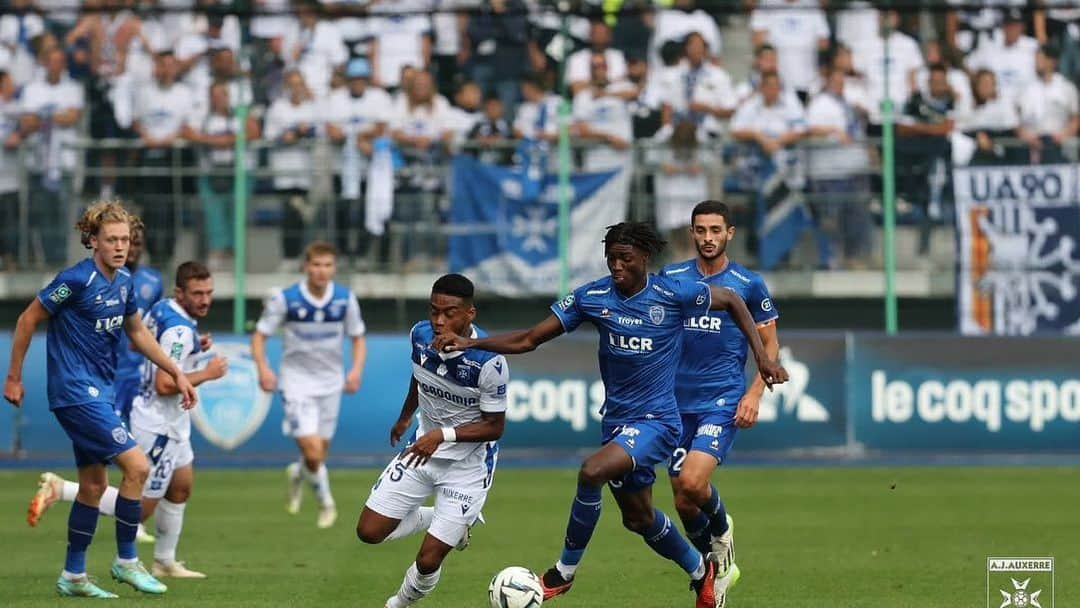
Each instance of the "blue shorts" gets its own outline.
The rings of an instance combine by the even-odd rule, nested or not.
[[[734,421],[734,413],[730,411],[712,411],[703,413],[682,413],[682,432],[678,445],[671,455],[667,473],[672,477],[678,477],[683,462],[690,451],[703,452],[713,456],[717,461],[717,465],[722,464],[733,444],[738,429]]]
[[[124,426],[111,403],[94,402],[72,406],[60,407],[52,410],[72,442],[77,467],[109,462],[118,455],[137,445],[132,435]]]
[[[603,422],[602,426],[603,438],[602,445],[614,442],[624,449],[633,459],[634,469],[624,476],[610,482],[612,489],[631,492],[650,487],[655,481],[656,477],[654,467],[670,458],[672,451],[676,448],[681,429],[676,419],[670,420],[643,420],[619,424]]]
[[[134,375],[129,377],[125,377],[117,376],[114,381],[115,395],[116,400],[115,407],[120,417],[127,427],[134,399],[138,394],[141,383],[141,375]]]

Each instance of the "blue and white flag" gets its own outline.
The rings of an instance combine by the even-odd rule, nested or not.
[[[771,156],[763,154],[757,146],[740,145],[733,148],[734,153],[731,159],[731,170],[725,181],[725,187],[730,191],[748,192],[756,195],[755,208],[755,231],[758,238],[758,265],[765,270],[773,269],[797,244],[804,231],[813,227],[813,219],[801,192],[806,182],[800,157],[796,151],[782,150]]]
[[[451,212],[450,269],[468,276],[483,289],[502,295],[554,295],[559,288],[558,215],[558,181],[557,174],[494,166],[460,154],[453,162]],[[624,220],[627,212],[625,170],[595,173],[575,173],[570,177],[571,199],[569,255],[571,283],[578,284],[592,280],[607,273],[601,242],[605,227]]]
[[[1080,164],[1066,165],[984,167],[958,168],[954,170],[957,237],[957,289],[958,323],[960,332],[971,335],[1025,335],[1040,333],[1080,335]]]

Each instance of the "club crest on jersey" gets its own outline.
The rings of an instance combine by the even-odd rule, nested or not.
[[[695,301],[695,305],[699,306],[703,305],[706,299],[706,298],[705,294],[701,294],[699,295],[698,295]]]
[[[128,432],[121,426],[113,428],[111,433],[112,437],[117,444],[124,444],[127,440]]]
[[[761,301],[760,307],[763,311],[767,312],[772,310],[773,306],[770,298],[766,298]]]
[[[649,307],[649,317],[652,322],[656,325],[660,325],[664,320],[665,314],[664,308],[658,305],[654,305]]]
[[[199,396],[198,407],[191,409],[191,420],[197,430],[207,441],[225,450],[231,450],[243,444],[255,434],[262,425],[270,409],[272,394],[264,392],[259,388],[257,369],[246,343],[215,342],[213,351],[199,354],[195,359],[195,369],[203,369],[214,355],[226,357],[229,363],[229,373],[217,380],[200,385],[197,390]]]
[[[469,376],[469,368],[465,366],[459,366],[456,372],[458,379],[464,382],[468,380]]]
[[[154,293],[154,286],[148,283],[145,283],[140,287],[139,292],[143,299],[148,300],[152,298]]]

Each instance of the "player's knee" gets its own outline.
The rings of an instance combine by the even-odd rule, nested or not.
[[[99,502],[107,487],[107,482],[103,481],[86,481],[80,480],[78,492],[78,497],[83,501],[88,501]]]
[[[191,486],[181,486],[179,487],[170,487],[166,494],[165,498],[171,502],[177,504],[182,503],[186,503],[189,499],[191,495]]]
[[[122,475],[127,479],[136,484],[141,485],[145,484],[150,472],[150,468],[149,464],[145,459],[141,459],[125,468]]]
[[[687,475],[680,475],[679,479],[676,485],[676,494],[675,498],[677,507],[682,503],[695,506],[702,504],[709,498],[711,494],[708,477]]]
[[[357,524],[356,531],[357,536],[360,541],[365,544],[378,544],[384,541],[388,533],[383,531],[361,519]]]
[[[600,465],[590,460],[586,460],[582,465],[579,471],[578,480],[579,484],[595,487],[602,487],[608,480],[606,473]]]
[[[654,512],[644,510],[641,512],[629,512],[623,513],[622,522],[625,528],[637,534],[645,534],[652,526],[654,522]]]
[[[316,450],[312,450],[304,453],[304,464],[308,471],[314,472],[318,470],[322,463],[321,454],[316,453]]]
[[[436,550],[428,548],[422,548],[416,559],[417,569],[422,574],[430,574],[438,570],[444,557],[442,553]]]

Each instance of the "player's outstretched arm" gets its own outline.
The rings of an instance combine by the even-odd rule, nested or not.
[[[401,459],[407,466],[421,466],[429,460],[437,449],[444,441],[451,442],[478,442],[495,441],[502,437],[505,426],[505,412],[482,412],[480,420],[455,427],[449,427],[433,430],[420,437],[402,454]]]
[[[419,405],[418,396],[418,382],[413,376],[410,381],[409,388],[398,419],[393,426],[390,433],[390,442],[391,446],[395,446],[408,429],[411,424],[416,411]]]
[[[759,373],[767,387],[787,381],[788,375],[785,369],[769,356],[765,349],[752,317],[742,298],[730,289],[710,285],[711,297],[711,310],[725,310],[729,313],[745,336],[754,354]]]
[[[163,351],[154,337],[145,326],[137,314],[127,315],[124,321],[124,328],[135,350],[149,359],[162,371],[172,376],[176,385],[177,393],[181,395],[181,404],[186,410],[195,406],[198,398],[194,387],[174,361]]]
[[[473,339],[451,334],[437,334],[432,345],[435,350],[442,352],[462,351],[471,348],[502,354],[518,354],[532,351],[542,344],[555,338],[564,333],[563,325],[553,313],[538,324],[531,328],[479,339]]]
[[[206,382],[218,379],[226,375],[228,367],[227,359],[220,356],[214,356],[203,369],[184,374],[190,383],[196,387]],[[177,395],[180,391],[172,376],[159,369],[155,374],[154,389],[159,395],[166,396]]]
[[[36,297],[18,317],[12,343],[12,349],[9,367],[4,386],[4,398],[16,407],[20,407],[24,397],[24,389],[21,379],[22,369],[26,353],[31,342],[33,334],[39,324],[51,317],[48,311]]]

